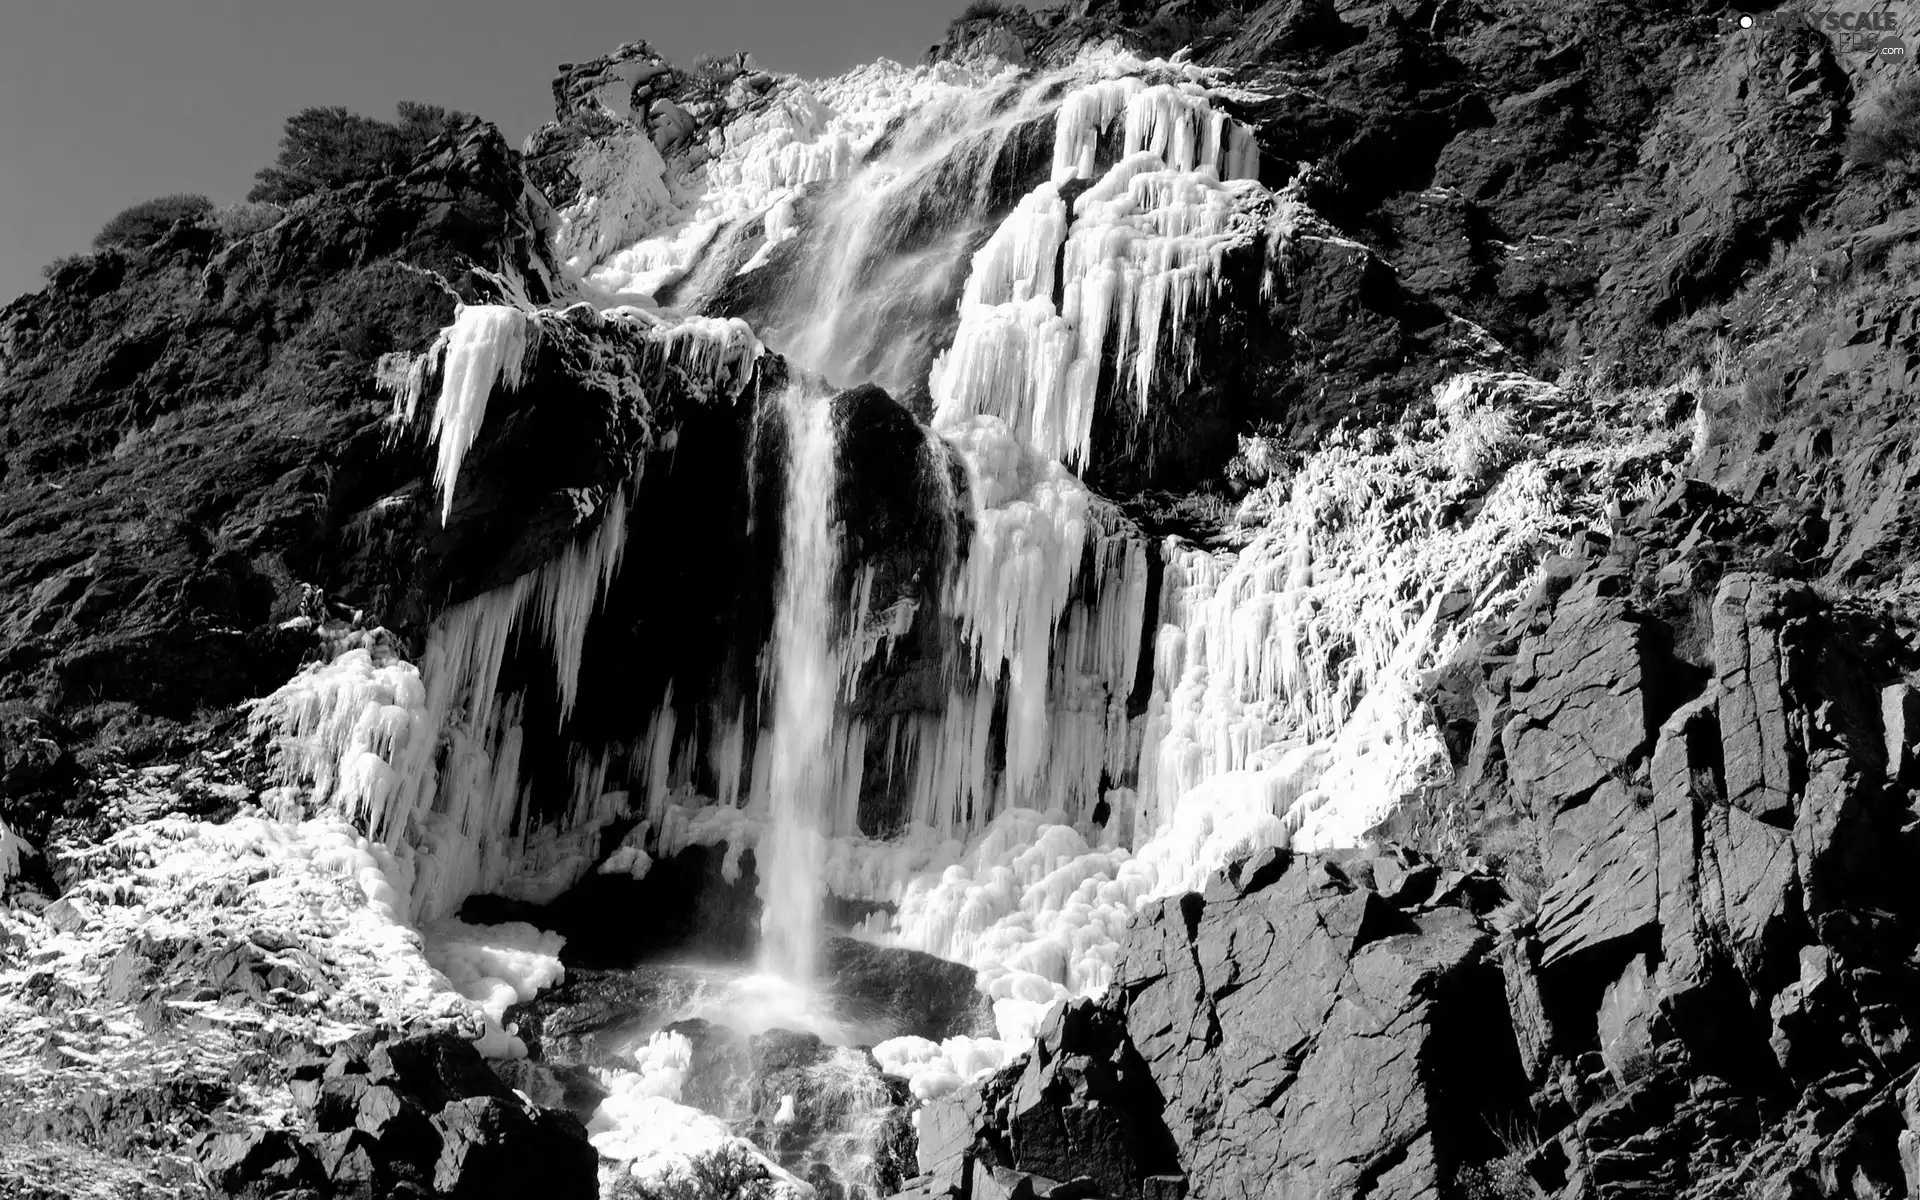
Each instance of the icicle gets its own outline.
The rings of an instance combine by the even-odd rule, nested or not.
[[[1045,456],[1082,467],[1089,453],[1097,384],[1108,345],[1130,380],[1137,410],[1144,414],[1156,377],[1168,366],[1162,344],[1170,330],[1180,351],[1177,366],[1192,373],[1191,323],[1216,289],[1228,249],[1256,244],[1256,208],[1266,194],[1255,184],[1221,184],[1219,172],[1234,141],[1226,118],[1211,111],[1200,89],[1148,88],[1135,81],[1107,81],[1071,95],[1060,111],[1061,139],[1089,137],[1090,121],[1108,122],[1124,103],[1128,114],[1127,155],[1075,201],[1069,226],[1056,184],[1064,178],[1092,176],[1091,141],[1077,149],[1058,139],[1055,181],[1035,187],[974,256],[953,345],[937,360],[929,382],[942,432],[977,413],[1001,417]],[[1060,308],[1054,308],[1055,260],[1062,261]],[[1057,156],[1085,157],[1085,171]]]
[[[711,742],[709,768],[716,782],[716,802],[727,807],[738,807],[741,797],[741,785],[745,743],[744,715],[738,708],[731,714],[722,715],[717,705],[714,718],[717,731]]]
[[[627,488],[614,489],[599,525],[591,537],[568,546],[559,557],[540,568],[531,600],[534,618],[545,633],[553,657],[554,671],[561,702],[559,720],[562,726],[571,715],[577,699],[582,652],[589,622],[620,567],[627,543]]]
[[[1147,86],[1137,77],[1107,80],[1074,90],[1063,101],[1056,120],[1054,147],[1053,183],[1058,184],[1071,179],[1088,179],[1094,176],[1099,139],[1119,114],[1129,110],[1129,102]]]
[[[536,571],[446,611],[433,625],[420,669],[399,659],[381,642],[347,651],[329,663],[311,666],[253,708],[252,728],[277,739],[282,777],[314,783],[314,800],[352,819],[377,841],[392,843],[411,832],[422,852],[413,899],[415,913],[443,913],[484,881],[498,882],[512,856],[503,839],[522,818],[523,798],[517,780],[520,699],[501,705],[496,686],[509,644],[530,603],[553,651],[556,689],[571,709],[588,617],[620,563],[625,541],[625,492],[616,490],[596,531]]]
[[[673,703],[674,687],[670,681],[664,695],[650,722],[644,744],[644,761],[642,767],[646,798],[645,812],[649,820],[660,821],[667,806],[670,794],[672,754],[677,716]]]
[[[415,419],[429,373],[438,365],[442,383],[429,426],[429,438],[438,448],[434,479],[441,495],[443,525],[449,519],[461,464],[483,425],[489,397],[496,386],[510,391],[519,389],[531,342],[528,314],[509,305],[458,305],[453,324],[443,329],[425,354],[403,367],[383,362],[380,380],[395,392],[395,421],[408,425]]]

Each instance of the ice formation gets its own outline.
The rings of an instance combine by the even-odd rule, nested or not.
[[[1438,733],[1418,698],[1419,674],[1441,661],[1476,623],[1509,607],[1529,584],[1537,556],[1595,517],[1589,500],[1555,481],[1586,470],[1610,476],[1658,457],[1644,433],[1594,429],[1589,444],[1554,449],[1527,431],[1546,414],[1566,421],[1570,400],[1550,386],[1524,377],[1477,375],[1455,379],[1436,396],[1437,417],[1422,430],[1335,435],[1292,480],[1251,498],[1259,532],[1237,553],[1166,544],[1152,695],[1141,742],[1137,790],[1092,845],[1063,813],[1008,809],[954,861],[915,864],[883,891],[900,909],[880,935],[976,966],[1008,1041],[1019,1041],[1051,998],[1100,992],[1109,983],[1118,934],[1141,899],[1200,888],[1213,870],[1266,845],[1306,848],[1354,843],[1406,793],[1449,769]],[[1481,500],[1477,517],[1462,522],[1450,514],[1468,496]]]
[[[1078,467],[1086,464],[1103,361],[1119,364],[1138,410],[1144,413],[1169,341],[1182,348],[1181,368],[1192,368],[1190,323],[1218,285],[1227,251],[1254,242],[1266,215],[1252,131],[1211,108],[1205,89],[1196,84],[1150,86],[1132,77],[1095,83],[1069,94],[1059,111],[1053,180],[1035,187],[974,256],[953,346],[936,363],[930,383],[937,404],[935,425],[945,433],[978,412],[1000,417],[1042,456]],[[1124,112],[1126,154],[1072,203],[1071,218],[1059,184],[1094,176],[1093,149],[1103,131]]]
[[[573,802],[554,828],[531,829],[519,769],[521,700],[498,693],[498,678],[512,638],[537,633],[548,647],[563,723],[576,702],[581,653],[590,619],[625,558],[628,508],[641,465],[636,461],[633,480],[611,490],[592,529],[535,571],[445,611],[433,625],[419,665],[401,660],[381,634],[367,636],[329,661],[311,665],[273,694],[255,703],[252,727],[277,743],[282,779],[313,784],[314,804],[349,817],[399,856],[400,879],[416,921],[442,916],[477,889],[550,897],[591,869],[591,855],[577,839],[569,852],[565,841],[617,815],[619,808],[604,798],[605,760],[576,762]],[[397,418],[412,421],[422,392],[439,371],[442,387],[433,420],[445,466],[449,446],[458,446],[451,466],[441,475],[446,514],[461,457],[478,431],[494,376],[517,383],[520,361],[543,321],[577,318],[578,313],[530,315],[500,306],[464,306],[424,356],[382,365],[388,382],[398,387]],[[762,348],[744,322],[711,318],[671,319],[619,307],[589,319],[624,323],[641,330],[639,371],[649,383],[670,373],[698,380],[724,402],[738,397]],[[540,877],[516,888],[515,877],[529,869]]]
[[[14,1102],[53,1111],[79,1093],[133,1095],[152,1088],[222,1086],[229,1114],[275,1128],[298,1122],[299,1108],[287,1085],[261,1076],[235,1087],[247,1064],[297,1045],[332,1047],[381,1027],[479,1035],[489,1022],[481,1007],[454,991],[429,961],[423,938],[404,922],[405,899],[389,880],[398,864],[388,851],[342,820],[281,821],[253,808],[218,826],[177,816],[138,817],[176,807],[190,795],[250,796],[232,770],[199,764],[130,770],[107,767],[95,781],[109,809],[134,818],[98,844],[78,846],[57,922],[0,907],[0,938],[10,949],[0,960],[0,1083]],[[181,961],[138,987],[116,982],[132,946],[175,946]],[[223,986],[228,995],[206,995],[190,972],[198,957],[257,965]],[[240,1002],[248,989],[272,983],[264,1001]],[[473,928],[473,942],[494,945],[491,930]],[[69,999],[49,1006],[47,988]]]
[[[477,1005],[487,1020],[486,1033],[476,1042],[481,1054],[491,1058],[519,1058],[527,1055],[524,1042],[504,1027],[505,1011],[514,1004],[531,1000],[543,989],[563,980],[565,972],[558,958],[565,938],[519,922],[491,926],[475,925],[449,919],[422,926],[428,963],[447,978],[452,989]]]
[[[7,881],[19,872],[21,860],[30,850],[29,844],[12,830],[4,820],[0,820],[0,886],[4,886]]]
[[[981,74],[951,66],[909,69],[884,60],[822,83],[781,80],[770,98],[712,131],[702,148],[705,160],[682,174],[663,161],[649,139],[636,135],[613,138],[590,155],[591,179],[584,178],[580,199],[560,213],[562,226],[555,243],[570,273],[603,302],[648,302],[683,281],[725,229],[758,226],[761,255],[793,234],[792,202],[808,186],[846,179],[897,118],[975,98]]]
[[[921,1037],[909,1036],[890,1039],[875,1046],[872,1051],[882,1070],[887,1074],[906,1080],[913,1095],[922,1100],[936,1099],[958,1089],[969,1081],[1004,1065],[1009,1059],[1006,1044],[993,1039],[972,1038],[962,1035],[937,1043]]]
[[[438,447],[434,477],[440,493],[443,525],[451,515],[460,467],[483,425],[489,398],[496,387],[516,391],[522,384],[524,367],[532,344],[530,333],[538,330],[525,311],[508,305],[461,305],[457,307],[454,323],[442,330],[428,350],[418,357],[383,363],[383,379],[395,394],[394,421],[406,427],[413,423],[433,373],[440,372],[440,388],[429,423],[429,439]]]
[[[1448,769],[1438,735],[1418,698],[1418,680],[1482,620],[1507,609],[1528,586],[1539,555],[1597,517],[1587,496],[1553,481],[1589,473],[1653,472],[1663,448],[1631,426],[1614,431],[1591,425],[1586,443],[1558,449],[1528,432],[1543,420],[1575,421],[1568,396],[1526,377],[1478,375],[1457,378],[1436,395],[1437,417],[1423,428],[1335,435],[1294,477],[1251,496],[1246,511],[1257,530],[1237,552],[1166,544],[1150,705],[1136,742],[1138,787],[1107,792],[1113,813],[1103,828],[1061,808],[1005,806],[984,827],[942,812],[889,843],[842,835],[825,847],[822,877],[831,894],[895,903],[897,916],[874,921],[867,934],[973,965],[993,1002],[1001,1037],[936,1046],[905,1039],[883,1044],[882,1062],[923,1096],[940,1094],[1019,1052],[1052,1002],[1108,987],[1122,929],[1143,899],[1202,887],[1209,872],[1264,846],[1352,844],[1402,796]],[[697,841],[753,846],[761,831],[751,813],[670,806],[660,853]],[[1057,646],[1125,648],[1124,621],[1077,627],[1070,614]],[[1138,612],[1129,603],[1093,606],[1093,614]],[[1125,568],[1107,574],[1110,587],[1134,587]],[[1464,499],[1480,502],[1473,520],[1453,516]]]

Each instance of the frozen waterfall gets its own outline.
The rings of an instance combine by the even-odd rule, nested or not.
[[[1210,872],[1259,847],[1351,845],[1448,764],[1419,683],[1481,621],[1515,603],[1541,551],[1588,520],[1557,451],[1525,435],[1530,422],[1571,402],[1545,383],[1466,375],[1438,396],[1431,421],[1329,436],[1291,475],[1254,490],[1217,544],[1151,537],[1094,489],[1109,434],[1180,403],[1209,313],[1229,285],[1274,279],[1291,240],[1334,236],[1259,182],[1260,153],[1223,76],[1186,64],[1096,52],[1055,70],[879,64],[821,84],[785,81],[683,159],[603,145],[553,235],[581,310],[646,330],[650,390],[666,377],[707,383],[701,403],[758,405],[754,427],[786,431],[772,636],[722,686],[686,671],[633,700],[622,737],[575,749],[568,809],[537,822],[520,765],[530,692],[501,695],[502,660],[514,635],[543,637],[553,670],[513,687],[551,688],[564,724],[578,701],[583,640],[639,522],[670,520],[617,489],[566,552],[511,584],[441,613],[417,665],[383,642],[355,647],[289,683],[257,716],[282,743],[285,772],[396,851],[417,918],[445,914],[471,890],[506,890],[591,869],[591,835],[617,817],[638,823],[619,853],[635,873],[692,845],[726,846],[721,872],[737,880],[751,850],[762,904],[763,969],[809,981],[829,896],[868,904],[860,935],[968,964],[992,1002],[1000,1037],[884,1046],[888,1068],[931,1096],[1014,1054],[1052,1003],[1109,987],[1125,925],[1144,900],[1202,886]],[[925,417],[913,466],[953,541],[877,600],[881,565],[840,528],[841,450],[825,381],[879,382]],[[467,306],[425,356],[394,365],[397,419],[411,423],[431,395],[441,518],[456,517],[460,464],[556,314]],[[863,706],[868,667],[910,644],[922,657],[910,698]],[[748,399],[761,336],[811,377]],[[1594,434],[1595,471],[1627,451]],[[860,824],[873,798],[889,819]]]

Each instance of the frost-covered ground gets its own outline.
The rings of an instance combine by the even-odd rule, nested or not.
[[[515,1048],[496,1021],[504,1006],[558,976],[558,939],[526,927],[438,927],[424,937],[396,917],[397,894],[386,879],[392,857],[340,819],[279,820],[255,804],[219,825],[177,813],[185,793],[223,795],[235,803],[252,793],[226,768],[231,752],[192,765],[110,773],[101,783],[106,821],[120,827],[96,844],[61,846],[76,875],[63,898],[51,903],[29,897],[0,914],[0,1100],[18,1143],[44,1135],[70,1140],[97,1136],[165,1158],[199,1128],[189,1108],[210,1104],[212,1117],[252,1125],[293,1126],[297,1118],[283,1068],[367,1032],[451,1029],[481,1040],[482,1049],[510,1054]],[[102,1129],[83,1115],[98,1111],[101,1097],[173,1097],[189,1101],[171,1128]]]
[[[0,914],[0,1186],[26,1179],[76,1196],[203,1195],[186,1143],[207,1124],[298,1129],[302,1122],[285,1069],[364,1033],[451,1030],[470,1038],[490,1057],[524,1056],[525,1046],[500,1025],[506,1009],[562,978],[561,937],[521,924],[482,926],[444,919],[416,930],[404,922],[404,901],[389,882],[393,857],[341,819],[279,819],[258,805],[245,804],[230,821],[213,823],[178,814],[183,792],[240,800],[253,794],[225,768],[235,751],[204,765],[117,772],[101,782],[108,821],[125,824],[96,845],[64,846],[79,874],[65,896],[51,904],[32,898]],[[678,1102],[689,1050],[683,1037],[642,1050],[633,1067],[599,1072],[611,1094],[590,1128],[608,1183],[690,1177],[717,1157],[769,1174],[783,1196],[812,1193],[716,1119]],[[263,796],[269,806],[292,816],[299,801],[285,788]],[[159,1126],[148,1119],[154,1111],[173,1113]]]

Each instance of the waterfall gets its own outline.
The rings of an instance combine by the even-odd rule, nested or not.
[[[824,890],[821,871],[833,784],[835,702],[841,676],[833,624],[833,602],[838,563],[832,508],[835,479],[835,436],[830,399],[796,386],[786,391],[780,404],[788,427],[788,471],[782,529],[782,553],[774,635],[775,691],[768,788],[771,827],[757,854],[763,906],[763,966],[786,978],[803,983],[812,979]]]

